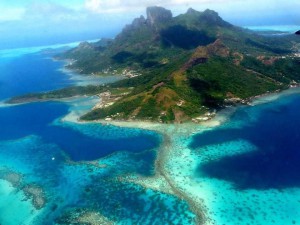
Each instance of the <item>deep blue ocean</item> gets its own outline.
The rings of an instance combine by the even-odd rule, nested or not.
[[[256,150],[232,156],[227,156],[203,165],[199,166],[198,172],[207,176],[227,181],[233,183],[234,187],[239,190],[249,189],[262,190],[278,189],[282,190],[290,188],[300,188],[300,117],[300,97],[299,92],[279,98],[278,100],[253,107],[241,107],[234,113],[229,122],[217,128],[195,136],[190,144],[191,149],[201,148],[211,145],[216,145],[238,140],[245,140],[256,148]]]

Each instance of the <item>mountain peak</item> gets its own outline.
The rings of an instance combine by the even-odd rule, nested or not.
[[[203,10],[202,17],[206,18],[206,19],[214,22],[223,21],[222,19],[216,11],[208,9],[207,8],[204,12]]]
[[[219,17],[219,15],[216,11],[208,9],[206,9],[203,13],[203,14],[212,16],[213,17]]]
[[[171,20],[173,16],[171,11],[166,9],[162,7],[156,6],[151,6],[153,7],[148,7],[146,11],[147,13],[147,20],[150,25],[153,25],[158,22],[165,22]]]
[[[187,14],[191,15],[193,14],[200,13],[198,11],[192,8],[189,8],[186,13]]]
[[[216,11],[208,9],[206,9],[206,10],[202,12],[201,18],[205,20],[211,24],[212,24],[224,27],[229,27],[233,26],[229,23],[223,20]]]

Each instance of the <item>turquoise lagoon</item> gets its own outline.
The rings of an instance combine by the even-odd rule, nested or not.
[[[95,97],[87,97],[68,99],[57,102],[43,102],[11,106],[0,104],[0,225],[38,224],[192,224],[219,225],[271,225],[300,224],[300,169],[299,165],[300,155],[299,147],[300,141],[300,89],[295,88],[280,94],[270,95],[254,102],[254,106],[246,106],[228,109],[219,113],[215,119],[203,125],[191,124],[168,125],[128,123],[132,128],[117,126],[92,123],[78,123],[77,118],[92,107],[99,99]],[[31,92],[51,90],[76,84],[112,81],[113,77],[107,80],[82,77],[62,70],[64,62],[52,61],[51,51],[15,50],[10,53],[7,49],[0,59],[0,97],[1,101],[13,96]]]
[[[193,200],[194,204],[200,206],[207,220],[205,224],[232,225],[240,224],[245,225],[300,224],[300,181],[299,170],[300,150],[299,146],[300,142],[300,88],[295,88],[280,94],[271,95],[254,102],[254,106],[244,106],[233,109],[226,109],[223,117],[221,111],[216,120],[210,122],[211,127],[202,128],[191,125],[166,128],[165,132],[172,135],[171,145],[167,148],[172,149],[164,159],[165,171],[175,186]],[[190,131],[195,132],[192,136]],[[215,127],[221,121],[223,122]]]
[[[247,26],[243,27],[245,28],[256,31],[265,32],[279,32],[293,34],[300,29],[298,25],[271,25],[269,26]]]

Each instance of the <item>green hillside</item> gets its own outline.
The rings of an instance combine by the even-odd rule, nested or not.
[[[71,59],[72,61],[68,67],[76,70],[83,74],[109,75],[118,74],[128,77],[101,89],[107,91],[130,87],[130,92],[117,99],[112,105],[96,109],[81,118],[85,120],[93,120],[107,118],[121,120],[147,120],[165,122],[182,122],[198,118],[228,104],[245,103],[249,97],[265,93],[269,91],[282,90],[300,81],[300,64],[298,58],[294,56],[299,48],[299,38],[295,35],[260,35],[254,32],[233,25],[223,20],[215,11],[209,10],[202,12],[190,9],[184,14],[174,17],[170,11],[160,7],[148,7],[147,12],[147,18],[141,16],[125,27],[119,35],[113,40],[103,39],[96,43],[82,43],[78,47],[58,56],[59,59]],[[68,90],[69,95],[75,91]],[[44,93],[43,97],[47,98],[47,93]],[[89,87],[90,93],[94,93],[97,88],[91,92]],[[80,88],[81,92],[86,89]]]

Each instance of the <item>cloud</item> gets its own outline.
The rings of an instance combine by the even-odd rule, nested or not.
[[[8,21],[15,21],[20,20],[22,19],[25,12],[26,11],[25,8],[14,8],[0,7],[0,20],[1,22]]]
[[[173,0],[149,0],[145,1],[137,0],[125,0],[127,1],[121,0],[85,0],[85,6],[87,10],[98,13],[111,13],[126,12],[135,10],[139,9],[143,9],[146,7],[155,5],[160,6],[170,7],[171,6],[179,6],[183,5],[185,6],[193,4],[198,4],[196,5],[202,4],[215,3],[213,4],[224,2],[228,2],[228,0]]]
[[[24,14],[24,19],[29,21],[33,21],[47,23],[51,22],[54,23],[59,23],[63,21],[76,20],[80,20],[83,15],[83,14],[78,11],[77,11],[52,2],[44,2],[42,3],[36,2],[28,6]]]
[[[283,2],[283,0],[269,0],[261,1],[259,5],[255,0],[26,0],[0,1],[0,42],[7,39],[7,44],[18,38],[24,40],[33,37],[39,40],[45,37],[54,39],[63,36],[71,36],[79,34],[96,34],[100,37],[105,36],[114,36],[121,30],[124,25],[130,23],[133,18],[145,13],[145,7],[156,5],[171,9],[175,16],[186,11],[190,6],[200,11],[204,10],[208,8],[215,10],[226,20],[237,25],[294,24],[300,24],[299,15],[297,10],[300,6],[300,0],[291,0]]]
[[[87,39],[104,36],[111,37],[115,36],[118,31],[124,26],[124,23],[128,23],[133,19],[129,16],[110,14],[97,14],[87,10],[83,4],[84,0],[82,0],[81,7],[79,5],[66,4],[65,0],[63,5],[58,0],[44,1],[39,0],[22,5],[18,5],[19,8],[15,8],[11,5],[6,5],[2,13],[3,6],[0,1],[0,42],[2,46],[5,41],[6,47],[10,46],[15,42],[23,43],[31,40],[37,40],[40,44],[43,40],[52,42],[63,37],[70,37],[72,40],[78,37],[83,40],[86,34]]]

